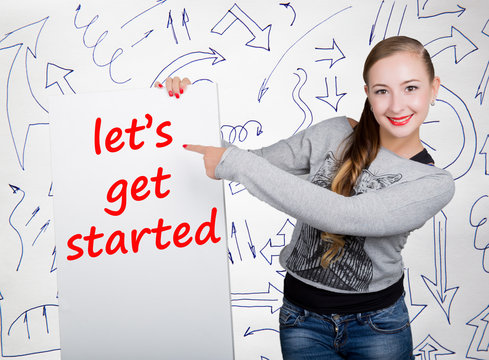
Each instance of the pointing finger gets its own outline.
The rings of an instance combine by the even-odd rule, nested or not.
[[[183,146],[185,149],[190,151],[199,153],[204,155],[206,151],[207,147],[208,146],[198,145],[183,145]]]

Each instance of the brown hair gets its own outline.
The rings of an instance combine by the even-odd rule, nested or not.
[[[375,158],[380,148],[379,126],[374,116],[367,97],[359,122],[342,144],[343,148],[340,158],[340,166],[331,184],[331,190],[345,196],[353,195],[355,185],[363,170],[369,166]],[[394,36],[381,41],[374,46],[365,60],[363,71],[363,79],[368,86],[368,72],[377,61],[400,52],[410,52],[418,55],[425,64],[431,81],[435,78],[434,69],[430,55],[419,41],[405,36]],[[327,249],[321,258],[321,265],[325,268],[342,256],[345,243],[344,235],[321,232],[321,239],[327,243]]]

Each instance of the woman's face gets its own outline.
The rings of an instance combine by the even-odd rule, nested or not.
[[[400,52],[375,62],[368,72],[368,83],[365,88],[374,115],[380,126],[380,138],[382,146],[404,143],[419,142],[419,127],[425,120],[431,103],[436,97],[440,83],[438,76],[431,82],[425,65],[419,55],[411,52]]]

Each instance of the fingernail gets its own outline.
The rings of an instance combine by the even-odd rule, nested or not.
[[[162,88],[163,86],[160,82],[158,85],[159,88]]]
[[[184,91],[181,87],[179,91],[180,91],[180,94],[183,94]]]
[[[175,93],[175,97],[178,99],[180,97],[178,93]]]
[[[171,91],[169,91],[169,96],[172,97],[173,96],[173,92]]]
[[[183,148],[187,148],[187,144],[183,144],[183,146],[182,144]]]

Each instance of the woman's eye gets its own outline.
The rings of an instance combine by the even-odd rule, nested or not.
[[[417,89],[417,86],[411,85],[413,86],[408,86],[406,89],[407,92],[411,92]]]
[[[375,93],[376,94],[380,95],[388,93],[387,92],[387,90],[383,89],[378,89],[380,90],[376,90]]]

